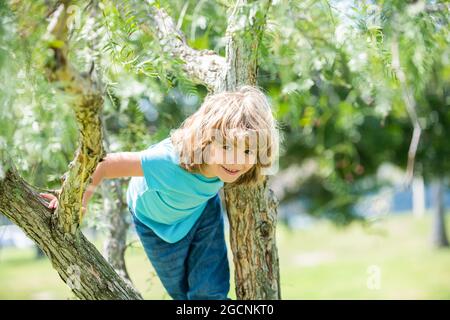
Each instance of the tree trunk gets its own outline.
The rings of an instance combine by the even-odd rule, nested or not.
[[[439,248],[444,247],[448,247],[449,245],[448,239],[446,234],[445,215],[444,192],[445,187],[442,178],[438,178],[433,184],[433,211],[432,234],[432,242],[433,246]]]
[[[263,183],[255,187],[246,187],[242,186],[230,188],[225,188],[224,193],[227,212],[230,223],[230,243],[234,258],[236,291],[237,299],[281,299],[279,272],[279,262],[276,244],[277,201],[274,194],[268,187],[266,178]],[[259,43],[265,26],[267,12],[272,1],[257,2],[250,2],[251,6],[256,6],[261,14],[249,25],[246,30],[234,31],[241,15],[249,16],[246,1],[238,1],[234,13],[230,16],[228,28],[229,40],[226,48],[228,69],[223,79],[219,84],[219,90],[232,90],[243,84],[255,85],[257,76],[257,56]]]
[[[3,213],[18,226],[43,250],[62,279],[77,297],[83,299],[143,299],[132,286],[119,276],[93,245],[82,234],[79,227],[82,220],[82,196],[90,182],[91,176],[104,155],[100,114],[103,103],[102,92],[97,82],[92,79],[91,74],[81,74],[69,63],[68,56],[67,31],[70,1],[66,0],[58,4],[58,8],[52,13],[46,36],[48,47],[53,53],[53,60],[46,64],[46,75],[50,81],[59,81],[61,89],[73,97],[72,106],[80,130],[79,145],[74,159],[69,165],[69,169],[64,178],[58,207],[53,214],[34,190],[19,177],[6,153],[0,151],[0,172],[5,172],[4,176],[0,175],[0,207]]]
[[[267,180],[260,186],[252,189],[241,187],[230,189],[225,188],[225,199],[230,227],[230,242],[234,258],[236,290],[236,294],[239,299],[281,299],[279,273],[279,262],[276,244],[276,233],[277,201],[272,191],[267,187]]]
[[[102,186],[103,192],[104,214],[102,218],[106,223],[107,233],[107,237],[104,244],[104,256],[118,274],[131,284],[131,280],[128,273],[125,262],[125,256],[127,233],[129,226],[126,216],[129,214],[127,205],[123,200],[121,182],[109,180],[111,181],[104,181]]]
[[[2,213],[18,226],[43,250],[62,279],[72,290],[75,295],[82,299],[142,299],[139,293],[119,276],[93,245],[84,236],[78,229],[69,239],[62,228],[55,224],[51,210],[47,208],[34,189],[23,181],[17,174],[14,168],[10,166],[0,184],[0,206]]]

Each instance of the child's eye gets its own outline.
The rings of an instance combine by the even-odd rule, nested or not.
[[[223,148],[225,150],[231,150],[231,146],[227,145],[224,145]]]
[[[252,155],[253,153],[253,151],[248,149],[244,151],[246,152],[245,153],[248,155]]]

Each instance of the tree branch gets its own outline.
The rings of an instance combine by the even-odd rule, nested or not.
[[[183,66],[186,73],[191,77],[193,81],[199,82],[203,84],[211,91],[216,91],[218,87],[220,77],[225,73],[226,67],[225,58],[221,57],[211,50],[196,50],[187,45],[185,37],[182,33],[176,26],[172,18],[168,15],[164,9],[154,7],[152,4],[148,8],[150,24],[156,35],[164,51],[174,57],[179,58],[185,62]]]
[[[412,91],[410,87],[408,86],[405,73],[401,67],[400,61],[398,40],[395,37],[392,42],[391,48],[392,60],[392,66],[401,86],[402,96],[411,122],[413,126],[413,132],[408,152],[408,160],[405,181],[406,184],[409,185],[413,179],[415,159],[418,146],[420,139],[422,129],[418,120],[417,111],[416,112],[417,105]]]
[[[238,0],[228,20],[228,26],[226,32],[228,40],[226,48],[226,62],[228,66],[226,74],[223,75],[223,80],[219,87],[219,91],[230,90],[245,84],[255,85],[256,81],[258,64],[258,50],[265,27],[267,14],[271,5],[271,0],[259,1]]]
[[[4,151],[0,151],[0,207],[3,213],[18,226],[43,250],[62,279],[77,297],[83,299],[142,299],[141,295],[127,282],[116,273],[113,268],[84,236],[79,227],[81,220],[81,204],[83,193],[89,182],[89,178],[103,155],[101,122],[99,115],[103,100],[101,92],[89,73],[85,75],[78,72],[67,62],[67,8],[70,8],[69,1],[63,1],[51,16],[46,35],[47,46],[55,53],[46,66],[46,72],[50,81],[57,82],[72,100],[72,105],[79,127],[80,134],[79,147],[64,180],[57,212],[53,214],[44,201],[38,194],[38,190],[26,183],[17,173],[11,160]]]
[[[45,253],[62,279],[72,290],[77,297],[83,299],[142,299],[141,295],[128,283],[119,276],[93,245],[86,238],[78,229],[70,244],[67,240],[66,234],[59,228],[54,228],[51,222],[53,215],[51,210],[47,208],[44,201],[38,194],[38,190],[26,183],[17,173],[5,151],[1,151],[0,156],[0,166],[8,167],[0,181],[0,207],[3,214],[22,229]]]
[[[74,235],[82,220],[82,197],[90,181],[90,177],[95,170],[98,163],[105,154],[102,143],[102,134],[100,114],[103,103],[103,97],[98,85],[93,81],[90,74],[82,74],[76,71],[70,64],[67,57],[68,48],[67,41],[67,25],[69,1],[64,1],[52,15],[48,28],[46,38],[49,47],[54,53],[53,59],[46,64],[48,80],[60,83],[61,87],[72,99],[72,105],[79,127],[79,145],[74,159],[69,165],[69,170],[64,176],[58,207],[55,214],[56,223],[63,229],[67,236]]]

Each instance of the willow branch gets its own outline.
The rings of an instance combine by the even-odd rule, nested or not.
[[[190,47],[187,43],[184,34],[178,29],[173,20],[164,9],[157,8],[151,4],[148,8],[148,14],[151,27],[154,31],[164,52],[168,53],[171,56],[181,59],[184,63],[183,67],[185,72],[190,76],[193,81],[198,82],[206,86],[210,91],[215,91],[218,86],[219,79],[224,73],[226,69],[226,64],[225,59],[211,50],[196,50]]]

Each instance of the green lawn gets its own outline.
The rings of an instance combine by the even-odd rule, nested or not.
[[[375,225],[365,228],[357,223],[345,229],[339,229],[325,222],[317,224],[310,229],[293,232],[280,225],[277,233],[280,258],[282,298],[287,299],[450,299],[450,249],[437,250],[430,247],[430,216],[418,220],[409,215],[386,218]],[[53,269],[47,259],[34,260],[34,250],[23,250],[1,249],[0,254],[0,299],[62,299],[73,298],[72,294]],[[169,299],[146,258],[142,248],[138,243],[127,251],[126,260],[132,280],[146,299]],[[233,290],[231,297],[236,298]],[[450,231],[450,222],[446,228]],[[378,283],[371,281],[378,278]]]

